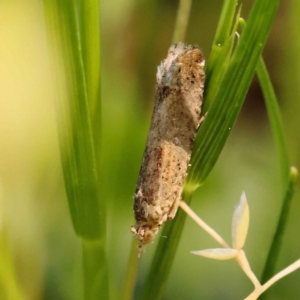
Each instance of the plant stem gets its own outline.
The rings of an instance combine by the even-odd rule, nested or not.
[[[206,79],[204,95],[204,101],[201,114],[205,114],[210,106],[214,98],[207,100],[207,92],[211,90],[206,88],[210,85],[211,79],[217,75],[219,82],[222,75],[218,69],[223,66],[224,58],[220,56],[227,41],[228,41],[231,31],[232,27],[237,4],[237,0],[228,0],[223,2],[221,13],[218,23],[217,29],[215,34],[209,59],[206,68]],[[215,90],[215,88],[212,89]]]
[[[255,289],[245,300],[254,300],[256,299],[271,286],[276,282],[282,278],[286,276],[291,273],[300,268],[300,259],[299,259],[283,270],[278,273],[274,276],[267,282],[259,288]]]
[[[261,281],[264,282],[270,278],[274,273],[281,246],[285,228],[287,223],[288,217],[290,210],[292,198],[294,193],[297,176],[297,170],[295,167],[291,167],[290,172],[289,184],[286,192],[281,211],[277,226],[268,255],[262,276]]]
[[[132,242],[131,246],[129,259],[127,268],[126,279],[125,285],[123,290],[121,299],[124,300],[129,300],[133,299],[133,296],[135,284],[137,276],[140,259],[138,256],[138,251],[137,240],[133,238],[132,237]]]
[[[298,260],[283,270],[278,273],[263,285],[263,292],[269,288],[269,287],[282,278],[293,272],[297,269],[300,268],[300,259],[298,259]]]
[[[99,167],[101,163],[99,158],[100,148],[100,139],[94,139],[90,106],[99,107],[100,99],[96,99],[99,93],[99,75],[100,71],[99,60],[99,13],[97,0],[88,0],[88,3],[80,3],[83,1],[69,0],[52,1],[44,0],[46,18],[50,43],[53,53],[59,53],[58,57],[54,57],[53,76],[56,80],[55,85],[59,88],[58,107],[58,120],[60,151],[66,192],[71,216],[75,232],[82,240],[84,281],[85,285],[85,300],[101,299],[105,300],[109,299],[108,292],[108,271],[105,251],[106,231],[105,200],[102,196],[100,186]],[[101,123],[100,114],[97,114],[97,124]],[[82,4],[80,16],[78,5]],[[92,32],[87,28],[93,28]],[[81,15],[81,24],[79,19]]]
[[[151,268],[145,282],[140,299],[145,300],[154,300],[161,299],[167,282],[167,280],[178,246],[183,229],[185,220],[187,215],[184,211],[178,209],[175,219],[171,222],[167,222],[164,226],[161,236],[165,236],[167,238],[160,238],[151,266]],[[191,194],[184,190],[182,197],[189,204],[191,200]]]
[[[207,224],[194,212],[192,210],[185,202],[181,201],[180,204],[180,206],[187,214],[190,217],[205,231],[214,239],[221,245],[225,248],[230,248],[230,247],[219,234],[215,231]]]
[[[239,250],[238,254],[236,257],[236,259],[239,264],[245,273],[254,285],[255,289],[262,287],[256,276],[253,272],[251,268],[247,258],[243,249]]]
[[[179,7],[177,13],[176,21],[172,41],[172,43],[174,43],[185,40],[186,31],[188,24],[190,13],[192,2],[192,0],[180,0]]]
[[[108,291],[108,281],[107,266],[103,266],[103,264],[106,264],[105,255],[103,244],[100,240],[92,240],[82,239],[83,260],[84,286],[84,300],[109,300]]]

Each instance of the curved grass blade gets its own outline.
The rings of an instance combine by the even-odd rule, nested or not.
[[[100,92],[100,2],[93,0],[86,0],[84,1],[80,1],[79,15],[80,23],[80,37],[82,48],[82,57],[85,74],[88,99],[91,115],[92,116],[99,113],[96,109],[97,105],[100,101],[99,102]]]
[[[280,111],[275,93],[268,73],[264,62],[262,57],[261,57],[257,66],[257,74],[259,79],[260,85],[262,89],[265,101],[268,115],[275,143],[279,157],[280,164],[281,170],[281,177],[283,184],[284,191],[289,181],[289,161],[285,144],[284,138],[282,121]]]
[[[279,156],[283,189],[287,189],[285,193],[284,199],[280,216],[278,222],[277,227],[268,255],[262,277],[262,281],[263,283],[270,279],[274,272],[276,264],[279,254],[284,233],[289,213],[297,175],[297,171],[294,167],[289,170],[289,165],[288,156],[284,140],[283,128],[282,121],[277,99],[269,75],[262,57],[260,57],[257,67],[257,73],[266,104],[267,111],[273,135]],[[240,19],[243,30],[246,25],[245,20]],[[264,293],[261,298],[267,297],[267,293]]]
[[[128,263],[127,271],[125,276],[126,280],[122,293],[121,298],[123,300],[129,300],[133,299],[135,284],[137,276],[140,259],[138,256],[139,254],[138,247],[138,243],[136,239],[132,238],[131,248],[130,251],[130,255]]]

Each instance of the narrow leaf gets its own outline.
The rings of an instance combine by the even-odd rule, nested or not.
[[[82,238],[84,284],[85,300],[103,299],[108,300],[108,272],[105,249],[106,243],[106,234],[105,203],[101,196],[99,175],[100,163],[99,155],[100,151],[100,136],[94,134],[92,123],[100,129],[100,113],[95,113],[100,106],[100,96],[99,35],[99,3],[95,0],[88,0],[86,4],[81,1],[69,0],[52,1],[44,0],[46,23],[48,27],[49,43],[51,48],[54,84],[58,89],[57,109],[60,150],[65,187],[73,226],[77,235]],[[96,118],[92,118],[92,112],[94,112]],[[78,5],[82,3],[81,10]],[[80,32],[79,22],[82,26]]]
[[[287,188],[286,192],[282,206],[276,229],[268,255],[262,276],[262,283],[266,282],[274,273],[274,272],[282,244],[284,234],[291,208],[292,198],[294,194],[296,181],[298,176],[298,172],[295,167],[291,167],[290,171],[289,184]]]
[[[206,70],[206,84],[209,85],[210,79],[213,73],[215,73],[215,68],[219,63],[219,56],[225,43],[230,35],[230,34],[237,5],[237,0],[224,0],[223,4],[220,17],[213,43],[209,59]],[[203,106],[206,106],[205,102]]]
[[[238,250],[234,249],[215,248],[213,249],[208,249],[197,251],[191,251],[191,253],[197,255],[213,259],[220,260],[228,260],[234,258],[235,258],[238,253]]]
[[[233,216],[232,223],[232,242],[233,248],[239,250],[243,248],[247,235],[249,224],[249,209],[245,193],[243,193],[239,202],[235,209]]]
[[[75,231],[79,236],[90,239],[94,238],[98,238],[103,234],[105,225],[104,211],[100,219],[100,210],[99,206],[100,192],[98,182],[98,175],[90,113],[88,103],[88,98],[85,74],[82,57],[77,12],[75,1],[52,1],[44,0],[45,5],[46,19],[48,27],[50,46],[52,46],[52,53],[61,53],[59,57],[53,57],[53,61],[58,61],[58,66],[53,70],[53,74],[58,75],[61,73],[61,77],[55,76],[55,84],[58,88],[59,98],[57,102],[57,109],[60,149],[61,159],[66,191],[72,220]]]

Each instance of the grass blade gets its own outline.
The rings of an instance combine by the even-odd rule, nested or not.
[[[86,3],[71,0],[57,1],[44,0],[51,49],[57,56],[53,61],[56,84],[59,88],[58,112],[59,136],[61,158],[65,185],[73,227],[77,235],[81,237],[83,242],[83,264],[85,289],[85,299],[108,299],[108,272],[105,251],[106,235],[105,204],[101,196],[99,176],[100,161],[95,153],[99,154],[100,139],[94,140],[95,135],[93,131],[90,104],[95,107],[99,106],[100,84],[100,57],[96,58],[99,47],[99,18],[94,13],[100,14],[98,9],[92,12],[88,9],[99,7],[95,0]],[[82,33],[80,32],[79,21],[79,15],[82,19],[81,26]],[[95,124],[100,122],[100,114],[97,113],[97,120]],[[82,7],[80,16],[78,6],[80,2]],[[91,32],[86,31],[95,26]],[[92,49],[95,43],[98,47]],[[95,60],[97,63],[94,67]]]
[[[278,103],[269,75],[262,57],[260,57],[257,67],[257,73],[266,104],[267,111],[276,147],[278,152],[281,170],[281,176],[283,189],[286,190],[285,193],[281,211],[277,226],[267,258],[261,280],[263,284],[274,275],[274,272],[281,248],[283,236],[290,211],[291,203],[294,192],[295,184],[297,176],[297,170],[293,167],[289,169],[289,162],[284,139],[282,120]],[[244,29],[246,25],[245,23],[242,19],[242,25]],[[267,297],[267,293],[264,293],[261,298]]]
[[[280,0],[262,0],[256,1],[250,14],[249,18],[248,25],[242,34],[227,70],[220,84],[214,100],[210,108],[209,112],[198,133],[191,161],[192,166],[187,181],[188,183],[196,186],[201,184],[209,174],[217,160],[220,154],[239,113],[252,79],[260,56],[264,46]]]
[[[261,57],[257,66],[257,74],[259,79],[260,85],[262,89],[265,101],[268,115],[276,147],[278,152],[281,170],[281,177],[283,184],[283,189],[286,189],[286,186],[289,180],[289,162],[286,148],[284,138],[282,121],[280,111],[275,93],[268,73],[264,62],[262,57]]]
[[[138,256],[138,245],[137,241],[133,238],[132,241],[129,260],[126,274],[125,279],[126,280],[125,285],[122,292],[122,296],[121,299],[124,300],[129,300],[133,299],[134,289],[138,271],[139,262],[140,260]]]
[[[99,193],[97,185],[98,179],[96,165],[95,152],[93,141],[90,114],[89,114],[87,93],[84,70],[82,61],[75,2],[71,1],[55,1],[50,4],[52,11],[48,16],[52,18],[51,22],[54,23],[54,30],[60,32],[60,39],[57,44],[62,50],[62,58],[60,62],[59,70],[63,70],[67,87],[62,87],[64,94],[58,103],[59,107],[60,142],[61,154],[65,184],[73,225],[76,232],[79,236],[87,238],[96,238],[100,236],[99,209],[98,201]]]
[[[298,174],[296,167],[291,167],[289,176],[289,180],[287,189],[285,195],[280,215],[277,226],[268,255],[265,266],[263,272],[261,282],[264,283],[268,280],[274,275],[274,271],[276,267],[276,263],[278,259],[279,254],[288,218],[291,207],[291,203],[293,195],[295,190],[295,186]]]
[[[140,299],[145,300],[152,300],[161,299],[164,293],[165,288],[167,283],[167,279],[170,272],[180,239],[183,229],[183,225],[187,216],[187,215],[184,211],[180,209],[177,213],[175,219],[171,222],[167,222],[164,226],[163,230],[162,235],[168,237],[159,239],[159,241],[154,257],[152,261],[150,270],[146,279],[145,285],[144,285]],[[191,195],[184,192],[182,197],[188,205],[191,200]]]

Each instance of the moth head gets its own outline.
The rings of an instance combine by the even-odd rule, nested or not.
[[[146,244],[152,243],[158,231],[158,227],[145,223],[141,223],[143,224],[136,224],[136,226],[132,226],[131,229],[131,231],[134,235],[139,241],[139,256],[143,249]]]

